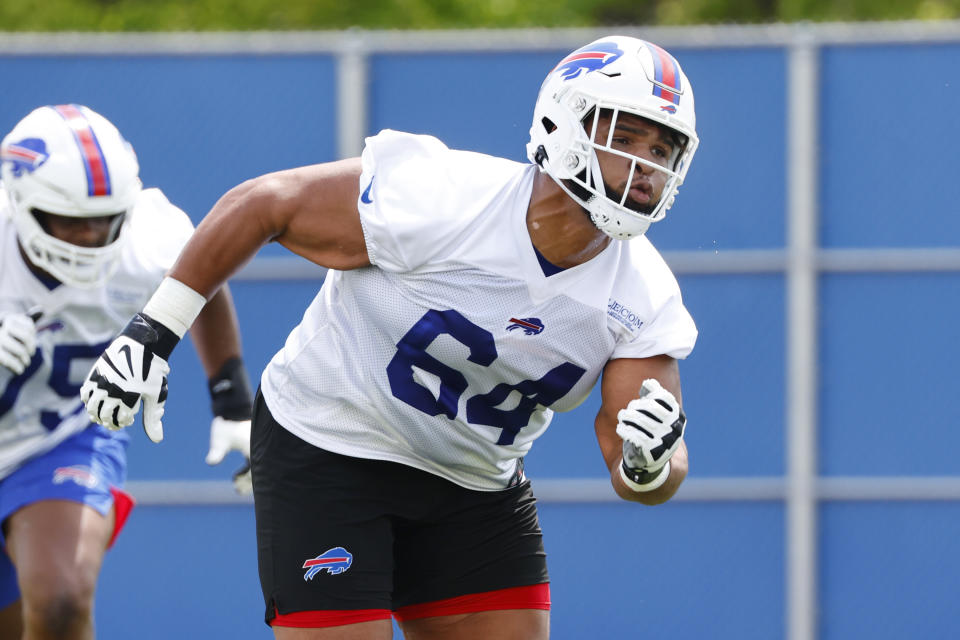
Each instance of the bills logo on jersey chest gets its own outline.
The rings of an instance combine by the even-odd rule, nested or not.
[[[525,335],[539,335],[544,329],[544,325],[539,318],[526,318],[520,319],[511,317],[508,325],[506,328],[507,331],[522,330]]]

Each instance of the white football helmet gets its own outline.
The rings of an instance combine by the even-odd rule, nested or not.
[[[119,259],[121,228],[125,214],[133,207],[141,188],[138,162],[132,147],[107,119],[85,106],[71,104],[39,107],[21,120],[0,144],[0,176],[10,201],[10,209],[21,246],[34,264],[66,284],[86,288],[97,286],[111,275]],[[99,247],[82,247],[61,240],[46,232],[36,215],[37,211],[78,218],[115,216],[106,245]]]
[[[644,233],[651,223],[664,217],[685,177],[699,142],[695,129],[694,97],[690,84],[676,60],[659,46],[636,38],[609,35],[568,54],[545,78],[536,103],[527,156],[588,212],[595,225],[606,234],[618,239],[627,239]],[[610,139],[594,140],[601,112],[610,114],[612,132],[621,114],[633,114],[667,127],[676,133],[677,147],[671,167],[666,168],[645,159],[611,148]],[[638,164],[666,173],[667,181],[659,201],[642,211],[628,206],[628,193],[608,195],[597,158],[597,150],[623,157],[631,161],[627,185],[631,184]]]

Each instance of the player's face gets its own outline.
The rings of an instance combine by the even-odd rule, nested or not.
[[[113,228],[119,214],[82,218],[58,215],[47,212],[36,212],[36,216],[42,228],[49,234],[57,239],[80,247],[89,248],[103,247],[110,241]]]
[[[671,130],[663,126],[635,115],[621,113],[617,118],[610,138],[612,115],[608,112],[600,116],[594,141],[605,146],[609,139],[609,146],[618,151],[638,157],[665,168],[672,168],[672,164],[678,150]],[[668,178],[667,173],[638,162],[635,170],[631,172],[631,161],[619,155],[598,149],[597,156],[608,198],[620,202],[625,190],[629,191],[624,205],[635,211],[651,213],[659,202]]]

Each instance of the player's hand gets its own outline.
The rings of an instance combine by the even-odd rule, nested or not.
[[[168,358],[179,337],[160,323],[142,314],[137,314],[118,337],[110,344],[94,365],[82,386],[80,394],[91,420],[114,430],[126,427],[133,423],[136,414],[143,404],[143,423],[146,434],[154,443],[163,440],[162,419],[167,393]]]
[[[206,460],[207,464],[219,464],[230,450],[238,451],[245,457],[245,464],[233,474],[234,487],[240,495],[249,495],[252,491],[252,482],[249,459],[252,408],[253,402],[248,378],[241,356],[235,356],[228,359],[207,382],[211,397],[211,409],[215,417],[211,425],[210,440],[210,447]]]
[[[29,364],[37,348],[36,329],[33,319],[28,315],[17,313],[13,313],[4,316],[0,322],[0,365],[10,370],[17,375],[21,374]]]
[[[248,459],[243,466],[236,471],[233,475],[233,482],[236,492],[241,495],[250,495],[253,491],[251,469],[249,459]]]
[[[251,420],[229,420],[218,416],[213,419],[210,431],[210,446],[206,458],[206,464],[211,465],[220,464],[228,453],[233,450],[240,452],[245,458],[245,465],[234,474],[233,480],[236,491],[242,495],[247,495],[252,492],[252,485],[249,465]]]
[[[647,484],[655,481],[681,444],[686,422],[686,418],[675,397],[655,379],[647,379],[642,384],[638,398],[631,401],[626,408],[619,412],[616,432],[623,440],[623,471],[637,484]]]

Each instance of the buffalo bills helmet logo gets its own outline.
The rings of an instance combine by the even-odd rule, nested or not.
[[[304,576],[305,581],[312,580],[314,576],[325,569],[330,575],[334,575],[342,573],[348,570],[352,564],[353,556],[342,547],[338,546],[330,549],[314,558],[305,561],[302,568],[307,570]]]
[[[561,71],[564,81],[579,77],[583,74],[601,69],[623,56],[623,51],[613,42],[601,42],[584,47],[575,51],[562,60],[553,71]]]
[[[663,105],[659,108],[663,111],[667,112],[671,114],[675,114],[677,111],[677,107],[672,104],[668,105]]]
[[[15,177],[20,177],[25,173],[31,173],[44,164],[49,157],[44,139],[36,138],[26,138],[18,142],[11,143],[0,149],[0,161],[12,163],[12,172]]]
[[[522,329],[525,335],[536,335],[541,333],[544,329],[544,325],[539,318],[524,318],[522,319],[514,318],[509,319],[510,324],[506,328],[507,331],[513,331],[518,329]]]

